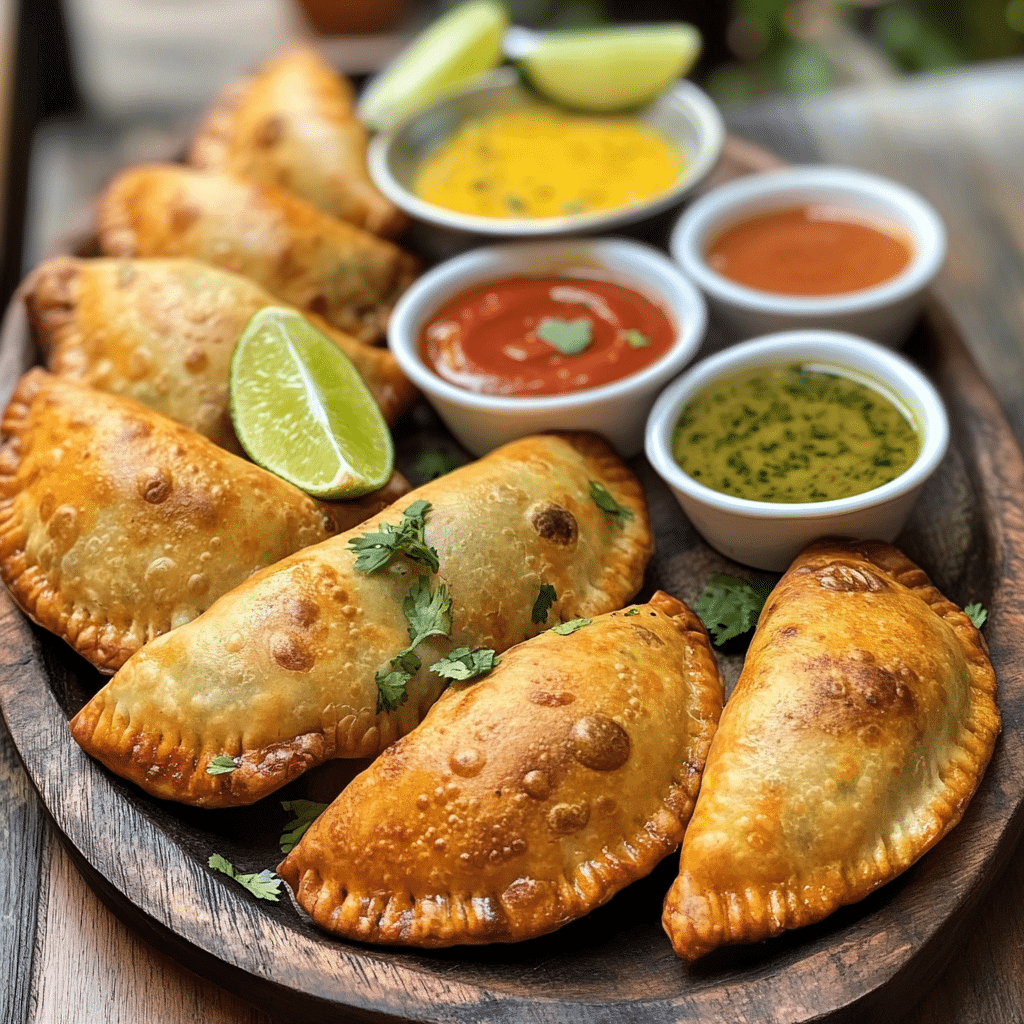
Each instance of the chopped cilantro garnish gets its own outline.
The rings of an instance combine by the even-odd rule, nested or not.
[[[588,625],[593,621],[589,618],[579,618],[570,620],[551,627],[550,631],[560,635],[568,635]]]
[[[620,529],[624,527],[625,522],[634,518],[634,514],[632,510],[618,503],[600,482],[591,479],[588,483],[591,498],[601,510],[615,517],[617,525]]]
[[[966,605],[963,610],[979,630],[987,620],[987,612],[979,602]]]
[[[499,664],[500,660],[492,649],[480,649],[472,650],[466,646],[454,649],[446,658],[441,659],[430,666],[432,671],[444,678],[461,681],[473,679],[488,673]]]
[[[555,348],[563,355],[575,355],[585,350],[590,345],[592,338],[592,321],[586,317],[570,320],[565,320],[546,316],[537,328],[536,333],[540,339]]]
[[[213,775],[217,775],[229,773],[237,769],[238,765],[232,758],[226,755],[217,755],[208,764],[206,770],[207,774]]]
[[[441,449],[431,449],[421,453],[416,460],[414,469],[417,475],[426,480],[432,480],[445,475],[461,465],[460,461],[449,453]]]
[[[209,857],[208,865],[211,869],[221,872],[233,879],[258,898],[278,903],[281,880],[276,874],[267,869],[257,873],[238,873],[232,864],[225,858],[218,854],[213,854]]]
[[[283,854],[289,853],[299,841],[316,818],[327,808],[328,804],[304,799],[298,799],[289,801],[282,801],[281,806],[286,811],[291,811],[295,817],[285,825],[285,830],[280,837],[280,849]]]
[[[742,635],[753,628],[773,585],[766,581],[747,582],[724,574],[714,574],[695,603],[694,610],[704,623],[717,646],[721,646],[729,640]]]
[[[639,608],[633,607],[624,612],[625,616],[634,616],[640,614]]]
[[[390,668],[380,669],[374,677],[378,688],[377,713],[396,711],[408,698],[406,687],[410,679],[421,666],[421,661],[416,655],[407,650],[399,653],[389,664]]]
[[[652,343],[650,339],[640,331],[636,329],[629,329],[623,332],[629,345],[634,349],[639,348],[649,347]]]
[[[431,507],[429,502],[418,499],[403,512],[403,517],[398,527],[387,522],[379,524],[379,532],[367,533],[348,540],[349,547],[359,554],[354,567],[368,574],[386,566],[396,552],[401,551],[411,559],[426,565],[435,573],[439,568],[438,552],[426,543],[424,536],[425,516]]]
[[[543,623],[547,618],[550,610],[555,601],[557,601],[557,595],[553,586],[549,584],[541,584],[539,592],[532,609],[531,620],[534,623]]]

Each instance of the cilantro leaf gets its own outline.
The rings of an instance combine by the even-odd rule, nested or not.
[[[650,339],[640,331],[636,329],[628,329],[623,332],[630,347],[634,349],[648,347],[653,343]]]
[[[461,465],[460,461],[450,454],[442,449],[431,449],[421,453],[416,460],[414,467],[416,474],[426,480],[432,480],[447,474]]]
[[[589,618],[579,618],[570,620],[551,627],[550,631],[560,635],[568,635],[588,625],[593,621]]]
[[[615,517],[617,526],[622,529],[626,521],[632,520],[634,516],[633,511],[627,507],[620,505],[600,482],[592,480],[588,481],[590,496],[597,506],[603,511]]]
[[[282,880],[274,873],[267,869],[257,873],[238,873],[232,864],[225,858],[218,854],[212,854],[208,861],[208,866],[212,869],[225,874],[233,879],[258,898],[275,902],[279,901],[280,884]]]
[[[535,330],[538,338],[555,348],[563,355],[575,355],[585,350],[592,342],[592,321],[588,318],[565,320],[546,316]]]
[[[501,662],[496,656],[494,650],[481,648],[473,650],[467,647],[453,649],[450,654],[431,665],[431,670],[444,678],[461,681],[477,678],[488,673]]]
[[[963,610],[979,630],[987,620],[987,610],[982,606],[980,602],[977,602],[966,605]]]
[[[704,623],[717,646],[721,646],[729,640],[742,635],[753,628],[773,585],[764,580],[752,583],[723,574],[714,574],[695,603],[694,610]]]
[[[545,621],[553,604],[557,599],[557,595],[553,586],[548,584],[541,584],[539,592],[532,609],[531,620],[534,623],[541,623]]]
[[[435,573],[439,569],[438,552],[424,541],[425,514],[431,507],[429,502],[418,500],[405,510],[400,524],[396,526],[385,522],[380,524],[379,532],[366,533],[348,540],[349,548],[359,554],[354,567],[369,574],[387,565],[395,553],[401,551],[411,559],[426,565]]]
[[[279,841],[281,852],[285,854],[289,853],[299,841],[316,818],[327,808],[328,804],[304,799],[298,799],[289,801],[282,801],[281,806],[286,811],[290,811],[296,816],[287,823]]]
[[[633,607],[624,612],[625,616],[634,616],[640,614],[639,608]]]
[[[451,631],[451,615],[452,599],[446,584],[439,584],[435,590],[431,590],[428,576],[420,576],[412,586],[403,602],[403,610],[408,622],[408,632],[410,639],[410,650],[429,637],[434,636],[449,636]]]
[[[391,712],[396,710],[408,700],[406,686],[408,682],[421,666],[421,660],[408,649],[399,653],[389,663],[390,668],[380,669],[374,677],[378,688],[377,712]]]
[[[221,754],[223,755],[218,755],[209,762],[206,769],[206,773],[212,775],[217,775],[229,773],[237,769],[238,765],[230,756]]]

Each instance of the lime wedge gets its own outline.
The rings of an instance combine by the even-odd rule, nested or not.
[[[256,313],[245,328],[233,352],[230,373],[230,401],[233,426],[244,449],[256,463],[316,497],[327,499],[353,498],[381,487],[392,475],[394,454],[390,432],[374,399],[350,359],[335,344],[295,310],[267,306]]]
[[[604,113],[625,110],[649,102],[692,67],[701,50],[701,35],[694,26],[683,23],[665,24],[537,34],[532,47],[516,61],[520,70],[534,88],[548,99],[579,110]]]
[[[467,0],[437,20],[419,35],[367,87],[358,103],[358,113],[364,124],[377,131],[390,130],[413,113],[474,76],[497,67],[503,59],[502,40],[509,21],[507,10],[495,0]]]

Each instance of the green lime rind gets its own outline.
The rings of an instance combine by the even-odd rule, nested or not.
[[[619,27],[546,33],[540,36],[530,50],[516,62],[521,75],[532,88],[545,98],[570,108],[592,113],[614,113],[629,110],[648,103],[690,70],[700,53],[702,42],[699,30],[685,22],[655,25]]]
[[[256,463],[313,496],[327,500],[357,497],[383,487],[393,472],[394,452],[391,434],[374,399],[350,359],[337,346],[296,311],[280,307],[268,307],[256,313],[241,334],[232,356],[229,387],[232,422],[242,447]]]
[[[494,0],[466,0],[434,22],[411,42],[368,86],[359,101],[357,111],[364,124],[377,131],[390,131],[414,113],[477,75],[495,69],[503,60],[503,37],[509,25],[509,15],[504,5]]]

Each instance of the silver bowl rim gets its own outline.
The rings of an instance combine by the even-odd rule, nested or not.
[[[436,227],[494,238],[532,238],[600,232],[645,220],[675,206],[700,184],[717,163],[725,140],[724,121],[714,101],[694,83],[684,79],[677,81],[649,105],[668,102],[679,105],[696,129],[700,145],[680,179],[668,190],[645,202],[593,213],[553,218],[517,219],[492,218],[465,214],[424,201],[403,186],[391,172],[389,164],[394,147],[400,143],[404,133],[421,118],[432,114],[472,93],[521,91],[526,98],[531,95],[514,68],[504,67],[474,79],[408,118],[390,132],[374,136],[369,143],[367,159],[370,175],[380,191],[414,219]]]

